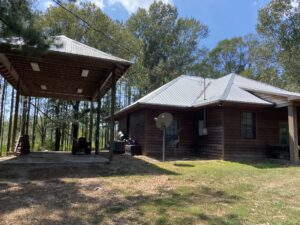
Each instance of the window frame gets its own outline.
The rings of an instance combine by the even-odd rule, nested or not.
[[[176,134],[172,135],[171,133],[171,135],[167,133],[169,126],[167,129],[166,127],[166,132],[165,134],[167,148],[179,148],[179,143],[177,147],[173,147],[169,146],[169,142],[167,142],[169,140],[167,140],[168,138],[166,137],[171,136],[175,136],[173,137],[177,136],[177,139],[175,140],[180,140],[180,134],[179,130],[180,124],[180,120],[176,118],[174,118],[172,123],[176,122]]]
[[[257,138],[257,113],[252,111],[248,111],[246,110],[241,112],[241,135],[242,139],[249,140],[256,140]],[[245,126],[243,122],[244,122],[244,113],[251,113],[249,114],[253,115],[252,120],[254,120],[252,126],[253,137],[246,137],[244,134],[244,126]]]
[[[278,124],[278,136],[279,140],[278,141],[280,145],[289,145],[289,133],[288,122],[286,121],[279,121]],[[284,124],[287,126],[287,144],[282,144],[281,141],[281,131],[280,133],[281,125]]]

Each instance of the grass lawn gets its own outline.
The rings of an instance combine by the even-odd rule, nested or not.
[[[125,156],[116,156],[113,164],[67,166],[49,165],[28,165],[24,166],[8,165],[0,165],[0,224],[29,225],[40,224],[44,225],[51,224],[171,224],[220,224],[224,225],[235,224],[262,224],[267,225],[300,224],[300,167],[286,166],[273,163],[242,163],[218,161],[182,161],[162,163],[142,157],[132,158]]]

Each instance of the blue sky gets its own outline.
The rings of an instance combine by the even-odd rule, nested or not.
[[[246,34],[255,32],[255,26],[257,22],[257,18],[258,10],[269,2],[271,0],[162,0],[165,2],[170,3],[176,6],[181,17],[193,17],[197,19],[208,26],[210,31],[209,37],[201,42],[200,45],[204,45],[209,48],[215,47],[218,42],[223,39],[246,35]],[[102,10],[112,18],[116,20],[126,21],[130,15],[136,11],[138,7],[146,8],[155,0],[89,0],[102,8]],[[43,9],[53,3],[51,0],[40,0],[39,8]]]

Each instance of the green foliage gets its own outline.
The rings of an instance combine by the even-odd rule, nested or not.
[[[45,51],[49,46],[47,42],[43,36],[41,30],[37,26],[36,22],[37,17],[36,13],[32,12],[31,7],[32,1],[16,0],[1,0],[0,9],[0,36],[8,39],[8,42],[11,42],[15,37],[19,37],[23,39],[24,45],[16,47],[24,53],[29,54],[34,49],[38,53]],[[5,48],[9,49],[12,47],[6,44]]]
[[[201,62],[193,68],[195,73],[205,77],[217,78],[233,72],[252,79],[256,79],[277,86],[282,86],[282,82],[279,71],[281,70],[277,60],[277,55],[273,52],[274,46],[271,42],[266,42],[252,34],[250,34],[243,37],[238,37],[230,39],[226,39],[219,42],[215,48],[210,51],[204,52],[205,56]]]
[[[276,54],[278,57],[278,61],[282,67],[283,71],[282,75],[284,80],[286,81],[286,87],[290,89],[295,91],[299,91],[300,77],[299,70],[300,72],[300,4],[297,8],[292,5],[290,0],[272,0],[269,4],[260,10],[259,15],[259,19],[257,27],[257,31],[261,34],[266,41],[274,43],[273,54]]]
[[[142,74],[142,87],[143,93],[155,89],[179,75],[183,74],[190,70],[198,58],[200,51],[198,47],[199,40],[208,36],[208,28],[193,18],[179,18],[177,10],[174,6],[160,2],[154,2],[150,7],[148,11],[144,9],[140,9],[128,19],[126,24],[128,29],[134,34],[134,36],[142,42],[142,46],[139,58],[133,67],[134,73]]]
[[[133,57],[136,47],[133,36],[127,31],[121,23],[115,22],[109,17],[103,13],[101,9],[95,5],[90,3],[81,3],[79,6],[71,2],[64,5],[67,9],[86,21],[94,28],[101,31],[100,33],[92,29],[85,23],[81,20],[62,8],[57,6],[53,6],[48,9],[44,15],[42,15],[39,21],[40,25],[39,26],[43,28],[47,36],[59,35],[63,34],[71,38],[106,52],[125,58],[130,59]],[[105,37],[102,33],[106,34]],[[111,38],[107,38],[108,35]],[[121,43],[121,46],[117,43]]]

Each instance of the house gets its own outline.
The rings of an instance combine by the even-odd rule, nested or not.
[[[262,158],[269,157],[269,150],[273,147],[286,147],[288,156],[293,161],[298,161],[299,157],[298,146],[298,112],[297,107],[300,102],[300,93],[291,92],[232,73],[226,76],[216,79],[206,79],[199,77],[182,75],[152,92],[116,113],[115,118],[118,122],[119,129],[141,145],[143,154],[161,159],[162,149],[162,131],[156,127],[154,118],[165,111],[172,114],[174,118],[173,123],[166,130],[166,157],[173,157],[176,152],[177,157],[184,157],[194,155],[201,157],[219,159],[233,159]]]

